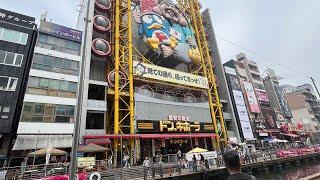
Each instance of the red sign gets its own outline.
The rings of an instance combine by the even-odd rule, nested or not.
[[[268,96],[266,92],[262,91],[256,89],[256,91],[257,97],[259,101],[269,102],[269,100]]]

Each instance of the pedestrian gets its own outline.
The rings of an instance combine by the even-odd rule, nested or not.
[[[107,168],[110,169],[112,168],[112,157],[111,154],[107,160]]]
[[[204,166],[205,160],[203,155],[201,153],[200,155],[200,166],[201,170],[204,170]]]
[[[193,161],[193,171],[197,171],[197,160],[195,154],[194,154],[192,159]]]
[[[256,180],[256,178],[254,176],[246,174],[241,172],[241,167],[240,158],[237,152],[232,150],[224,153],[223,157],[226,167],[228,170],[230,174],[230,176],[226,179],[229,180]]]
[[[125,168],[130,167],[129,161],[129,157],[130,158],[128,154],[127,154],[123,157],[124,167]]]
[[[180,149],[178,149],[177,154],[178,160],[182,159],[181,158],[181,153]]]
[[[149,174],[149,171],[148,173],[150,166],[150,162],[148,157],[145,157],[145,160],[143,161],[144,175],[144,179],[146,180]]]

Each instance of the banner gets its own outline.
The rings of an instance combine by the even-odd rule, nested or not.
[[[189,73],[182,72],[171,69],[153,65],[139,62],[135,61],[133,61],[133,65],[134,73],[135,76],[139,76],[144,78],[148,78],[152,79],[157,80],[168,82],[185,85],[195,87],[206,89],[210,88],[208,87],[208,81],[206,77],[194,75]]]
[[[41,21],[40,23],[39,30],[42,32],[50,34],[54,36],[55,36],[67,39],[78,42],[82,42],[82,32],[77,30],[62,26],[46,21]]]
[[[251,83],[246,81],[244,81],[243,80],[244,86],[248,100],[249,105],[250,109],[251,112],[254,113],[260,113],[260,110],[257,99],[255,95],[255,92]]]
[[[257,97],[259,101],[268,102],[269,102],[269,99],[267,93],[263,91],[261,91],[257,89],[256,88]]]
[[[95,157],[77,157],[77,166],[78,168],[91,167],[95,166]]]

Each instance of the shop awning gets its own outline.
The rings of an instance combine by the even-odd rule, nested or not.
[[[135,139],[140,138],[140,135],[138,134],[121,134],[123,135],[119,134],[118,135],[114,134],[106,134],[104,135],[86,135],[83,137],[85,140],[90,139],[122,139],[120,138],[129,139]]]
[[[212,133],[192,133],[190,134],[141,134],[141,138],[146,139],[159,139],[157,138],[161,139],[168,138],[174,139],[179,138],[203,138],[208,137],[208,138],[212,137],[216,137],[216,135]]]
[[[280,134],[282,135],[294,138],[299,137],[299,135],[288,133],[290,134],[282,133]]]
[[[68,148],[72,147],[72,135],[18,135],[13,148],[12,150],[26,150],[39,149],[48,147],[48,145],[52,145],[52,148]]]

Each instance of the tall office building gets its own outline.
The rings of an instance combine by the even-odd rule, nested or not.
[[[217,77],[218,91],[223,107],[223,113],[225,121],[228,134],[229,141],[240,142],[240,139],[241,141],[235,114],[234,108],[232,105],[231,101],[231,97],[229,93],[229,89],[226,78],[224,69],[222,63],[220,54],[217,42],[211,17],[209,8],[208,10],[207,8],[202,14],[204,25],[206,32],[207,39],[213,63],[215,75]]]
[[[35,23],[35,18],[2,9],[0,9],[0,121],[1,119],[0,128],[0,153],[1,163],[9,156],[12,145],[12,140],[15,138],[19,120],[29,72],[34,48],[37,35],[37,31]]]
[[[241,53],[236,56],[237,60],[231,60],[223,64],[228,67],[235,68],[238,76],[240,80],[240,84],[243,92],[245,96],[245,101],[247,106],[247,110],[249,114],[251,121],[252,128],[255,133],[255,137],[262,139],[269,136],[270,137],[279,133],[276,122],[276,115],[273,109],[271,108],[269,99],[261,77],[257,63],[253,61],[248,59],[244,53]]]
[[[77,93],[77,87],[79,71],[80,57],[80,51],[82,36],[82,32],[77,30],[55,24],[47,21],[44,18],[40,20],[39,34],[34,52],[26,93],[23,103],[23,110],[20,119],[18,131],[18,135],[13,148],[15,157],[23,157],[31,150],[43,148],[52,146],[52,148],[66,148],[67,151],[72,145],[72,138],[75,115],[75,109]]]
[[[280,77],[278,77],[272,69],[270,69],[266,70],[267,74],[263,79],[264,84],[269,98],[271,107],[275,110],[277,117],[276,121],[278,126],[279,127],[280,127],[280,123],[284,124],[290,122],[291,118],[292,118],[292,114],[286,98],[284,90],[280,87],[279,83]]]

